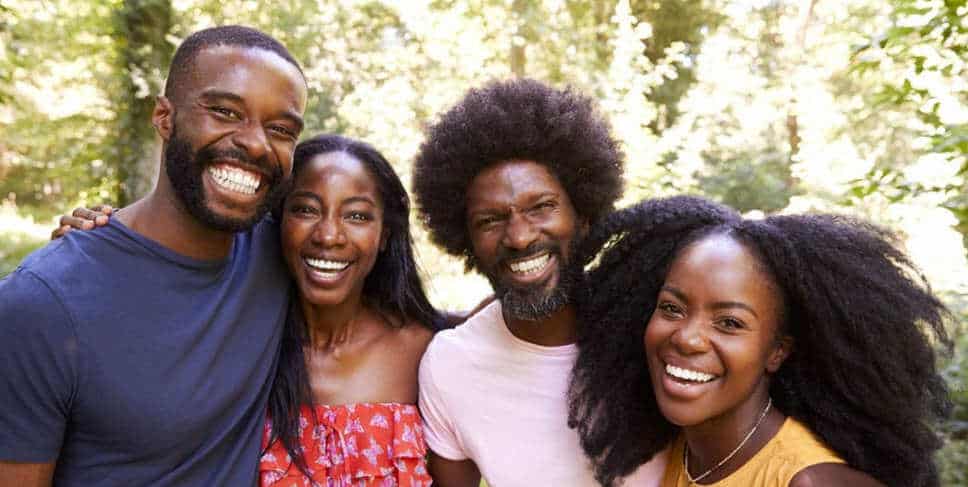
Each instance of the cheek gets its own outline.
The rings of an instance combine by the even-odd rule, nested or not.
[[[301,224],[290,219],[284,216],[280,228],[280,237],[282,250],[283,254],[287,261],[292,257],[298,255],[304,242],[309,236],[312,230],[312,226],[308,224]]]
[[[647,323],[643,336],[643,341],[648,358],[652,358],[661,343],[668,337],[669,333],[668,326],[653,315]]]
[[[493,255],[495,251],[497,239],[491,232],[476,232],[470,231],[468,235],[470,239],[472,253],[477,257],[478,262],[489,265],[493,259]]]
[[[273,145],[273,152],[282,169],[283,175],[289,178],[292,174],[292,164],[293,160],[294,144],[289,142],[279,142]]]

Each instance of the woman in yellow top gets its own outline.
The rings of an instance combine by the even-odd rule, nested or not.
[[[931,457],[941,444],[932,426],[951,411],[946,388],[935,367],[934,343],[951,347],[943,326],[950,315],[923,282],[914,281],[911,264],[886,232],[860,221],[829,216],[775,216],[760,220],[744,219],[728,208],[698,198],[678,197],[647,201],[615,214],[591,232],[578,263],[592,262],[602,244],[608,244],[578,295],[580,354],[574,369],[570,394],[570,418],[601,482],[611,486],[662,449],[670,452],[663,487],[698,485],[757,487],[851,486],[938,486],[939,480]]]

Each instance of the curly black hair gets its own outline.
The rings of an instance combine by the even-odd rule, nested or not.
[[[465,191],[476,175],[490,165],[511,160],[530,160],[545,165],[561,182],[579,216],[592,224],[611,211],[622,192],[623,156],[606,120],[596,112],[591,99],[571,89],[558,90],[531,79],[516,79],[508,81],[494,82],[470,91],[431,128],[416,157],[414,171],[414,194],[422,220],[429,229],[432,240],[453,255],[464,257],[468,270],[475,266],[466,227]]]
[[[591,263],[577,294],[579,355],[573,371],[569,394],[569,425],[578,431],[582,447],[593,463],[598,481],[611,486],[669,444],[678,429],[663,418],[653,394],[642,338],[670,264],[684,247],[718,231],[739,240],[757,256],[782,293],[781,332],[794,338],[794,350],[770,381],[770,393],[777,408],[802,422],[852,466],[891,486],[938,486],[939,478],[931,454],[942,445],[934,426],[952,411],[945,382],[936,369],[936,347],[949,352],[952,346],[944,327],[953,316],[933,294],[890,232],[858,219],[827,215],[772,216],[762,220],[744,219],[728,208],[700,198],[684,196],[646,201],[613,214],[592,230],[576,256],[579,266]]]

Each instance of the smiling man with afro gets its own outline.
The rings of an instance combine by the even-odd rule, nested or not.
[[[429,466],[436,483],[447,486],[478,486],[482,475],[490,485],[541,485],[598,486],[575,432],[567,427],[567,383],[577,355],[575,310],[570,299],[577,272],[570,264],[573,250],[592,224],[609,214],[622,191],[623,157],[607,123],[595,109],[591,99],[571,89],[557,90],[534,80],[515,79],[474,88],[432,125],[415,161],[414,190],[420,214],[434,242],[464,261],[467,268],[482,273],[493,285],[497,299],[459,327],[439,333],[430,344],[420,366],[420,403],[426,440],[431,451]],[[635,477],[636,485],[656,486],[663,466],[661,459],[644,466]]]
[[[610,212],[622,192],[623,155],[611,134],[609,124],[596,111],[591,99],[571,89],[557,90],[535,80],[519,79],[505,82],[496,82],[471,90],[432,127],[416,158],[414,181],[415,196],[423,220],[430,231],[433,241],[451,254],[463,257],[469,268],[476,268],[467,226],[465,194],[472,181],[482,170],[499,162],[518,160],[534,161],[548,168],[566,190],[577,213],[587,222],[594,222]]]

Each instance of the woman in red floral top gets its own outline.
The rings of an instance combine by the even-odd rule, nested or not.
[[[417,369],[422,354],[441,319],[424,294],[413,259],[409,229],[409,204],[405,189],[384,156],[365,143],[333,135],[321,135],[297,145],[294,157],[294,187],[279,211],[283,255],[298,291],[290,308],[277,375],[270,397],[260,472],[262,486],[323,486],[327,487],[398,486],[425,486],[431,483],[424,460],[426,450],[417,407]]]

